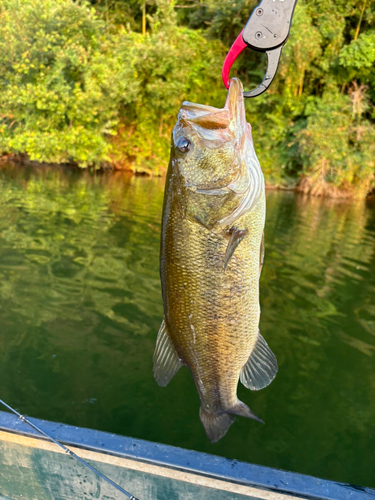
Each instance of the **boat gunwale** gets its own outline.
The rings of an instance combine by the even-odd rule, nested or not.
[[[80,427],[38,419],[31,417],[33,422],[64,445],[121,458],[182,472],[253,488],[273,493],[312,500],[320,499],[329,500],[375,500],[375,490],[371,488],[333,481],[302,474],[234,460],[209,454],[158,443]],[[0,431],[41,440],[46,442],[50,441],[28,426],[17,417],[7,412],[0,411]]]

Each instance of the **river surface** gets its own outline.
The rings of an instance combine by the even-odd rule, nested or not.
[[[163,180],[123,175],[95,175],[50,167],[22,168],[10,165],[0,168],[0,364],[1,398],[30,416],[116,433],[335,480],[375,487],[375,203],[327,200],[285,192],[267,191],[266,257],[261,280],[261,331],[279,360],[279,374],[268,388],[255,393],[239,387],[239,396],[267,425],[239,417],[222,440],[213,446],[206,438],[198,417],[199,400],[188,369],[181,369],[166,389],[157,385],[152,376],[152,358],[157,332],[162,319],[162,306],[158,270],[159,236],[163,194]]]

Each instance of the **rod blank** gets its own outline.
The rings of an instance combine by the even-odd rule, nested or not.
[[[134,496],[129,493],[113,481],[99,471],[77,455],[61,443],[34,424],[23,415],[19,413],[2,400],[0,398],[0,403],[3,405],[14,414],[22,421],[26,423],[39,433],[51,441],[64,450],[64,452],[77,460],[92,471],[119,491],[127,496],[131,500],[138,500]]]

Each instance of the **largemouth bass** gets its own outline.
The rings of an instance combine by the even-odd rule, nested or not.
[[[164,312],[164,318],[158,334],[154,356],[154,376],[159,385],[166,386],[182,365],[189,367],[201,401],[200,418],[208,438],[214,443],[224,436],[237,414],[261,421],[237,396],[238,379],[249,389],[258,390],[267,386],[275,377],[278,369],[276,358],[259,331],[259,282],[264,250],[265,196],[263,175],[254,150],[250,125],[246,123],[242,83],[237,79],[232,79],[224,109],[186,102],[182,104],[172,135],[171,156],[166,182],[162,224],[160,266]]]

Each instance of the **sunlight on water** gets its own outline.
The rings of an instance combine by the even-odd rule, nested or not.
[[[239,386],[239,396],[266,422],[265,426],[239,417],[222,441],[212,446],[205,436],[198,418],[199,400],[188,370],[181,370],[167,388],[158,387],[152,376],[152,354],[162,312],[158,267],[159,233],[163,194],[163,180],[110,174],[93,176],[86,172],[68,171],[54,167],[23,168],[7,165],[0,170],[0,373],[3,399],[28,415],[142,438],[280,468],[374,487],[375,440],[373,425],[375,417],[375,203],[328,200],[274,191],[267,192],[266,258],[261,281],[261,330],[279,360],[279,374],[269,388],[254,394]]]

